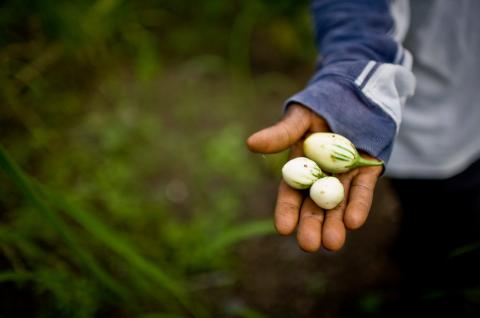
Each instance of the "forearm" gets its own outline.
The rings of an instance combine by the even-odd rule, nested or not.
[[[320,0],[312,2],[312,9],[315,23],[316,43],[322,57],[316,73],[306,88],[288,100],[286,105],[296,102],[306,106],[326,119],[333,131],[343,135],[352,140],[357,147],[387,162],[392,149],[394,138],[400,124],[402,105],[407,97],[413,94],[415,79],[410,70],[411,58],[394,37],[395,23],[389,8],[390,1],[344,0]]]

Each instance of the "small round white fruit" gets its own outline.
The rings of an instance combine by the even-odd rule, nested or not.
[[[344,198],[344,189],[342,184],[337,178],[333,177],[324,177],[314,182],[310,189],[310,196],[313,201],[320,207],[324,209],[329,210],[335,208]]]
[[[314,161],[304,157],[298,157],[289,161],[283,166],[282,170],[282,174],[283,178],[287,184],[296,189],[306,189],[311,186],[314,182],[324,175],[318,165]]]

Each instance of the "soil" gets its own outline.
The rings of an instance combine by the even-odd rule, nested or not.
[[[306,253],[300,250],[293,235],[289,237],[274,236],[250,241],[241,245],[239,269],[241,279],[237,287],[239,295],[238,300],[270,317],[326,317],[371,316],[378,312],[380,305],[391,297],[395,297],[395,287],[399,279],[399,274],[395,264],[389,259],[389,252],[398,229],[400,214],[400,208],[387,179],[383,177],[377,187],[374,203],[368,221],[361,229],[348,233],[346,245],[338,252],[331,252],[323,250],[313,254]],[[270,202],[274,202],[273,195]],[[265,217],[269,212],[265,210]]]

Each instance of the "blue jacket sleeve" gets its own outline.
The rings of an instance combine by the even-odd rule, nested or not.
[[[411,71],[411,56],[400,44],[399,32],[390,7],[392,1],[384,0],[317,0],[312,3],[315,31],[315,40],[321,56],[316,72],[304,90],[291,97],[286,103],[286,107],[293,103],[302,104],[326,119],[332,131],[343,135],[348,138],[360,149],[387,162],[391,153],[395,136],[400,124],[402,108],[407,97],[414,93],[415,79]]]

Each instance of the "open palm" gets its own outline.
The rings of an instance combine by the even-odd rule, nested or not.
[[[382,166],[362,167],[345,173],[336,175],[343,184],[345,191],[345,198],[341,204],[334,209],[326,211],[316,205],[304,192],[291,188],[282,180],[279,187],[275,211],[275,227],[280,235],[291,235],[298,226],[297,239],[300,247],[306,252],[315,252],[322,247],[334,251],[338,250],[345,244],[346,230],[356,229],[363,225],[368,216],[372,201],[375,185],[382,171]],[[272,126],[261,130],[250,136],[247,141],[248,148],[253,152],[266,153],[275,153],[291,147],[291,157],[303,156],[303,140],[310,134],[316,132],[326,132],[330,131],[327,123],[323,118],[301,105],[294,104],[289,106],[287,113],[279,122]],[[367,158],[372,157],[362,155]]]

